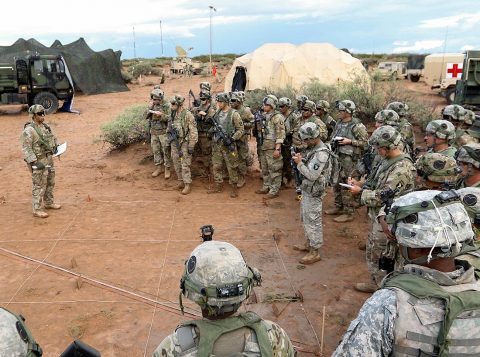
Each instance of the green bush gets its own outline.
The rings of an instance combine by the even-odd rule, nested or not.
[[[115,149],[119,149],[124,148],[132,144],[146,139],[148,135],[148,122],[144,118],[148,106],[144,104],[136,105],[129,107],[121,113],[112,121],[103,125],[101,128],[101,140],[106,143],[110,144]]]
[[[129,72],[122,70],[121,73],[123,79],[125,83],[132,83],[133,77]]]
[[[153,69],[149,62],[140,62],[139,63],[133,64],[130,66],[128,71],[132,74],[132,76],[136,79],[141,75],[147,75],[151,74]]]
[[[157,76],[162,76],[163,72],[163,69],[161,68],[152,68],[151,73],[149,74]]]

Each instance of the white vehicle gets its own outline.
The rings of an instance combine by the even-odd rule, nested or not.
[[[424,70],[424,81],[433,89],[439,90],[439,94],[445,97],[448,103],[450,104],[454,102],[456,81],[461,79],[463,70],[464,54],[460,53],[441,53],[439,54],[432,54],[425,57]]]
[[[377,73],[384,79],[403,79],[407,78],[407,68],[405,62],[380,62],[377,69]]]

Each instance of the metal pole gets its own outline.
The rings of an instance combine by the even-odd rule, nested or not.
[[[136,60],[136,51],[135,36],[135,29],[133,25],[133,38],[134,54],[134,60]]]
[[[210,5],[209,7],[210,9],[210,54],[209,59],[210,57],[210,74],[214,73],[213,72],[212,57],[212,19],[213,11],[216,11],[216,8]]]
[[[163,49],[163,37],[162,26],[162,22],[160,19],[160,26],[161,42],[161,50],[162,56],[164,52]]]

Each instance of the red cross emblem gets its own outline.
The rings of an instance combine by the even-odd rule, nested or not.
[[[447,66],[447,71],[446,78],[460,78],[463,70],[463,63],[448,63]]]

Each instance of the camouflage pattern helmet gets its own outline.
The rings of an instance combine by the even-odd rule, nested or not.
[[[185,263],[185,269],[181,281],[182,294],[187,298],[199,305],[203,310],[207,309],[211,315],[216,315],[237,310],[240,306],[242,302],[248,298],[254,285],[258,285],[261,281],[261,277],[257,270],[249,267],[246,263],[240,251],[230,243],[218,241],[206,241],[195,248],[188,259]]]
[[[284,106],[289,108],[292,107],[292,102],[289,98],[285,97],[281,97],[278,101],[278,105],[279,107]]]
[[[200,90],[203,91],[210,92],[211,90],[211,84],[208,82],[201,82],[200,85]]]
[[[468,214],[460,200],[460,196],[454,191],[423,190],[411,192],[396,199],[393,204],[387,217],[387,222],[395,235],[397,241],[400,246],[415,248],[432,248],[429,259],[435,247],[442,248],[441,253],[437,253],[437,257],[451,257],[459,254],[462,247],[462,242],[473,241],[474,235]]]
[[[308,100],[310,99],[305,95],[297,95],[295,99],[296,99],[297,103],[302,104],[299,106],[303,106],[304,103]]]
[[[466,188],[458,189],[457,192],[461,198],[461,200],[469,216],[472,223],[476,226],[480,226],[480,188],[476,187],[464,187]]]
[[[351,114],[355,113],[356,107],[354,102],[350,100],[342,100],[336,102],[336,109],[339,111],[344,111]]]
[[[312,113],[315,113],[316,111],[316,106],[314,102],[309,100],[307,100],[304,104],[302,110],[308,110]]]
[[[452,183],[456,181],[461,170],[458,166],[456,160],[452,157],[446,156],[440,153],[428,152],[419,158],[415,164],[415,168],[417,169],[417,175],[432,182],[443,183]]]
[[[472,125],[476,119],[475,112],[474,112],[471,110],[465,109],[464,122],[468,125]]]
[[[320,109],[327,113],[328,113],[330,109],[330,105],[328,101],[324,100],[319,100],[316,104],[316,109],[318,110]]]
[[[244,101],[245,96],[244,92],[234,91],[236,92],[231,92],[230,95],[232,101],[234,100],[238,102],[243,103]]]
[[[443,119],[447,120],[460,121],[464,121],[465,115],[465,110],[462,106],[455,104],[451,104],[453,105],[449,105],[444,108],[443,107],[442,113]]]
[[[405,103],[399,102],[392,102],[387,105],[386,109],[395,111],[400,117],[400,118],[404,117],[408,115],[409,106]]]
[[[33,104],[35,105],[30,106],[28,110],[28,113],[30,117],[33,117],[34,114],[43,113],[41,112],[45,113],[45,109],[42,105],[38,104]]]
[[[25,357],[30,356],[29,352],[28,343],[23,340],[19,333],[16,326],[18,321],[17,317],[8,311],[0,307],[0,352],[2,356],[12,356]]]
[[[445,139],[448,141],[455,139],[456,135],[454,125],[450,121],[444,120],[434,120],[429,122],[426,128],[426,134],[434,136],[441,139]]]
[[[153,89],[151,93],[151,98],[155,100],[162,100],[164,97],[164,92],[160,89]]]
[[[467,144],[459,148],[455,154],[455,158],[457,162],[470,164],[476,168],[480,169],[480,143],[470,143],[472,144]]]
[[[183,96],[179,95],[175,95],[171,100],[171,104],[180,106],[184,104],[185,98]]]
[[[157,85],[154,85],[153,89],[161,89],[161,87],[158,83]]]
[[[218,102],[229,103],[230,101],[230,97],[229,93],[225,92],[221,92],[223,93],[218,93],[215,98],[216,101]]]
[[[263,103],[264,105],[268,105],[275,109],[278,103],[278,100],[276,96],[269,94],[271,95],[267,95],[263,100]]]
[[[381,123],[383,125],[388,125],[396,127],[400,124],[400,117],[396,111],[386,109],[378,112],[375,116],[375,120],[377,123]]]
[[[480,139],[480,117],[479,119],[475,119],[472,125],[469,129],[466,130],[467,134],[475,138]]]
[[[315,139],[319,137],[320,135],[320,130],[318,126],[314,123],[310,122],[308,122],[304,124],[299,128],[299,133],[300,137],[302,140],[311,139]]]
[[[370,143],[378,148],[385,148],[389,150],[397,148],[401,145],[402,138],[399,132],[393,127],[388,125],[384,125],[376,129],[372,134],[371,138]]]
[[[207,91],[201,90],[200,93],[199,98],[200,96],[200,100],[209,100],[211,99],[211,95],[209,91]]]

